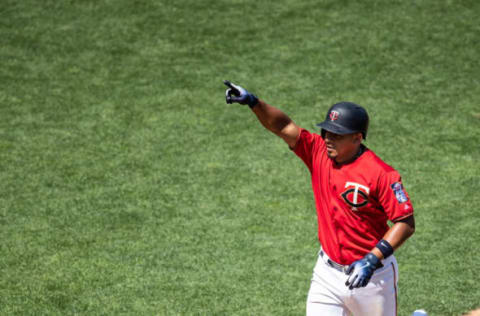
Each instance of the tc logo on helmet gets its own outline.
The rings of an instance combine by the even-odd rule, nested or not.
[[[368,200],[369,188],[366,186],[353,182],[347,182],[344,188],[350,188],[341,194],[341,195],[344,200],[347,204],[351,206],[353,211],[357,211],[359,208],[364,206],[368,204]]]
[[[333,121],[337,120],[339,116],[339,112],[335,111],[331,111],[329,115],[330,120]]]

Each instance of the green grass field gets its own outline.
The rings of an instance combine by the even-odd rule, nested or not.
[[[0,315],[304,315],[306,295],[319,246],[316,237],[316,218],[308,171],[282,141],[263,129],[246,106],[225,105],[223,79],[228,79],[243,86],[290,115],[298,125],[313,131],[331,104],[345,99],[364,105],[372,116],[367,145],[401,173],[416,210],[417,233],[396,253],[400,268],[399,292],[399,315],[410,315],[415,309],[424,308],[433,316],[459,315],[480,305],[479,265],[480,223],[480,45],[479,2],[464,0],[373,1],[295,0],[262,1],[244,0],[193,1],[181,0],[94,0],[23,1],[1,0],[0,11]]]

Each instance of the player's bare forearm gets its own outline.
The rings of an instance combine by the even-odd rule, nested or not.
[[[268,104],[261,100],[259,100],[257,105],[251,109],[255,114],[263,126],[270,131],[283,139],[290,147],[294,147],[297,140],[300,132],[300,128],[283,112],[277,108]]]
[[[412,215],[404,219],[397,221],[387,232],[383,238],[386,241],[392,246],[394,250],[398,249],[408,238],[412,236],[415,231],[415,225],[414,216]],[[371,251],[371,252],[380,259],[383,259],[383,255],[381,251],[376,247]]]
[[[259,120],[264,127],[283,139],[292,149],[296,144],[296,142],[300,134],[300,128],[284,113],[280,110],[270,105],[259,99],[253,94],[249,92],[240,86],[234,84],[227,80],[223,82],[228,88],[226,91],[226,104],[237,103],[249,106],[256,115]]]
[[[255,114],[264,127],[274,133],[280,133],[282,129],[292,121],[285,113],[278,109],[268,104],[261,100],[259,100],[258,104],[252,109]]]

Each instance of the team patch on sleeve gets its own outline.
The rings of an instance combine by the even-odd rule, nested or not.
[[[391,187],[394,193],[396,198],[399,203],[403,203],[408,201],[408,198],[403,188],[403,186],[401,183],[397,182],[396,182],[392,184]]]

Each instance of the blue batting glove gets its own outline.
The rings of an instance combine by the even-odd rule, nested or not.
[[[255,95],[250,93],[245,89],[226,80],[225,79],[224,83],[229,89],[226,90],[226,104],[237,103],[247,105],[251,108],[258,104],[258,99]]]
[[[365,257],[352,263],[345,272],[349,276],[345,284],[351,290],[354,288],[365,287],[370,280],[375,270],[383,266],[380,260],[372,253],[368,253]]]

